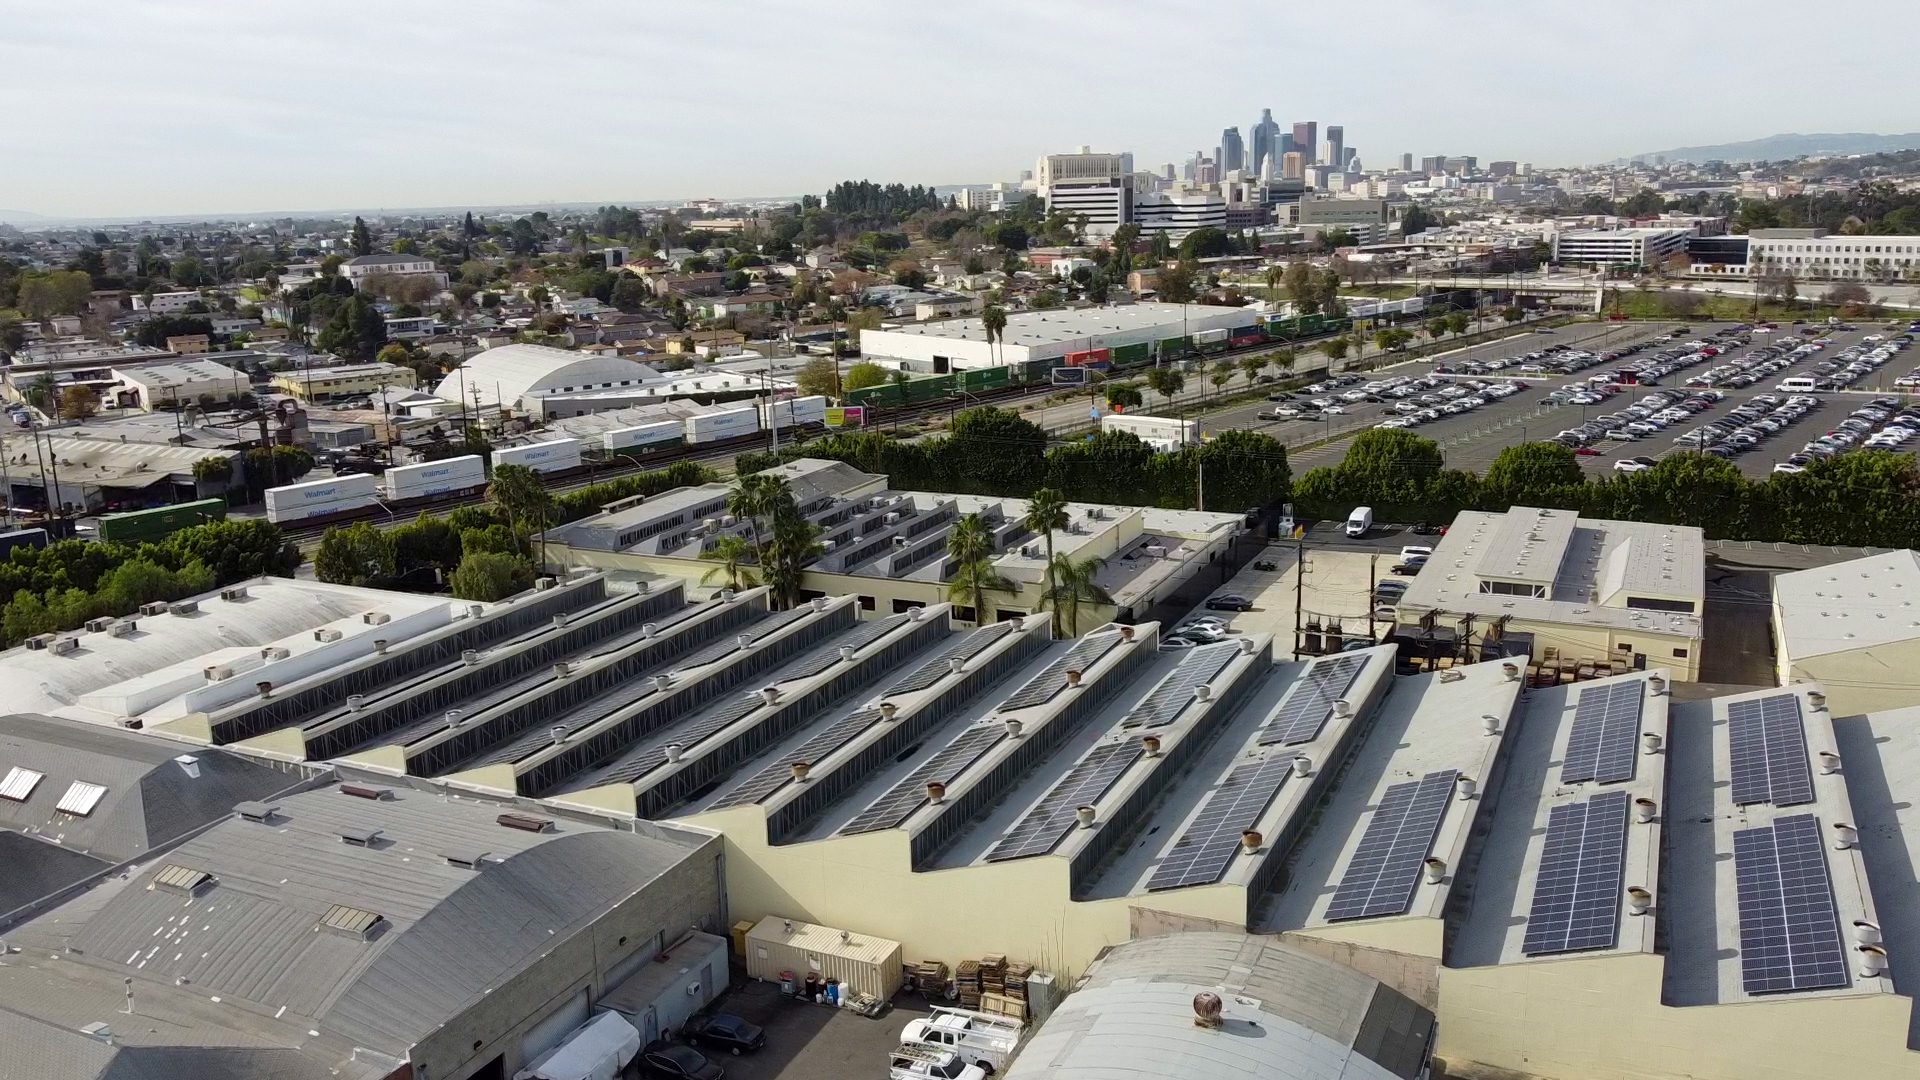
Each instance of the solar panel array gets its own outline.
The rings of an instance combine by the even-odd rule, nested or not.
[[[1594,781],[1604,784],[1633,779],[1636,765],[1636,746],[1644,701],[1643,680],[1634,679],[1583,689],[1577,701],[1575,717],[1561,771],[1561,782],[1566,783]]]
[[[886,695],[914,692],[933,686],[950,671],[950,661],[955,658],[969,660],[1015,628],[1015,623],[1003,622],[979,628],[952,643],[913,671],[908,677],[887,688]]]
[[[756,621],[684,658],[675,665],[674,670],[682,671],[716,662],[729,656],[740,648],[738,638],[744,636],[751,642],[757,641],[812,613],[811,606],[803,606],[776,613]]]
[[[758,803],[773,794],[792,780],[792,766],[799,762],[814,763],[836,751],[872,726],[882,715],[876,710],[860,710],[836,722],[762,769],[721,799],[712,804],[711,809]]]
[[[977,726],[968,729],[924,762],[839,830],[838,835],[851,835],[897,827],[927,802],[926,784],[936,781],[948,784],[1007,736],[1004,726],[995,722],[989,726]]]
[[[684,731],[674,732],[668,742],[678,743],[687,749],[745,717],[765,704],[761,694],[755,693],[734,698],[703,717]],[[600,778],[599,783],[630,783],[666,764],[668,760],[663,749],[655,748],[621,763]]]
[[[1557,805],[1550,810],[1546,837],[1522,949],[1526,956],[1608,948],[1616,944],[1624,884],[1624,865],[1629,799],[1626,791],[1610,791],[1582,801]]]
[[[1260,736],[1259,745],[1295,745],[1311,741],[1318,736],[1332,712],[1334,702],[1344,697],[1365,667],[1369,658],[1363,654],[1322,659],[1310,666],[1300,683],[1293,688],[1277,714],[1267,723]]]
[[[1733,802],[1740,805],[1768,802],[1778,806],[1805,804],[1814,800],[1806,740],[1797,695],[1783,694],[1760,699],[1733,703],[1728,706]]]
[[[1292,754],[1276,753],[1265,759],[1236,766],[1217,790],[1211,793],[1201,810],[1151,876],[1146,889],[1153,890],[1214,883],[1223,875],[1242,843],[1242,832],[1254,828],[1292,772]]]
[[[1109,743],[1096,746],[1076,763],[986,856],[988,861],[1000,861],[1048,853],[1058,845],[1074,824],[1078,807],[1094,804],[1144,752],[1136,739],[1121,743]]]
[[[850,646],[857,650],[871,644],[908,621],[908,616],[902,614],[883,620],[862,623],[857,627],[835,638],[829,643],[814,650],[812,654],[781,672],[777,681],[806,678],[821,674],[841,662],[840,649]]]
[[[1208,683],[1230,662],[1239,650],[1235,643],[1228,642],[1199,647],[1190,651],[1173,672],[1131,710],[1121,724],[1123,728],[1155,728],[1169,725],[1193,702],[1195,689]]]
[[[1066,653],[1048,665],[997,707],[1001,712],[1036,706],[1048,702],[1066,687],[1065,673],[1070,670],[1084,671],[1118,643],[1121,637],[1115,632],[1089,635],[1080,640]]]
[[[1752,994],[1839,987],[1849,983],[1835,902],[1817,818],[1811,814],[1777,818],[1770,827],[1735,831],[1734,840],[1743,987]]]
[[[1326,919],[1333,921],[1404,913],[1409,906],[1425,860],[1437,834],[1458,772],[1450,770],[1426,774],[1421,780],[1389,786],[1370,821],[1326,912]]]

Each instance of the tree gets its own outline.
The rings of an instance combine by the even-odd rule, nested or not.
[[[1411,236],[1442,224],[1440,220],[1418,203],[1411,203],[1401,218],[1402,232],[1404,236]]]
[[[1046,557],[1044,568],[1044,599],[1056,596],[1055,559],[1053,534],[1068,527],[1070,523],[1066,500],[1054,488],[1044,487],[1035,491],[1029,501],[1029,508],[1022,521],[1026,530],[1043,535]],[[1057,607],[1052,620],[1053,636],[1057,639],[1065,637]]]
[[[350,241],[351,249],[356,257],[372,255],[373,251],[373,241],[372,234],[362,218],[356,216],[351,232]]]
[[[1105,398],[1110,409],[1121,411],[1128,408],[1137,408],[1143,406],[1144,398],[1137,386],[1131,383],[1110,383],[1105,388]]]
[[[1153,391],[1170,400],[1184,389],[1185,381],[1183,373],[1173,367],[1156,367],[1148,370],[1145,374],[1146,383]]]
[[[1202,227],[1191,232],[1182,241],[1177,249],[1179,256],[1182,260],[1217,257],[1229,254],[1231,249],[1229,238],[1223,230],[1212,227]]]
[[[448,520],[422,512],[413,523],[387,531],[393,544],[396,580],[403,581],[422,571],[432,571],[434,581],[456,569],[464,554],[462,535]]]
[[[1344,358],[1348,353],[1351,343],[1347,337],[1337,336],[1322,343],[1319,348],[1328,357],[1330,368]]]
[[[1278,302],[1280,290],[1285,278],[1285,269],[1277,264],[1272,264],[1265,268],[1263,275],[1269,302]]]
[[[315,576],[322,582],[368,587],[386,582],[395,575],[395,560],[393,546],[387,534],[363,521],[349,526],[328,528],[325,532],[314,559]]]
[[[1008,320],[1004,308],[997,304],[989,304],[984,307],[982,314],[982,322],[987,342],[992,349],[1003,342],[1005,328]]]
[[[728,588],[737,590],[756,584],[753,574],[747,563],[754,554],[754,547],[744,537],[728,534],[717,538],[712,547],[703,551],[699,557],[719,564],[702,574],[702,584],[709,584],[718,579],[723,580]]]
[[[386,330],[383,315],[356,292],[339,306],[326,326],[315,339],[321,349],[357,359],[372,360],[386,343]]]
[[[76,384],[67,386],[60,394],[60,415],[66,418],[83,420],[94,416],[98,411],[99,399],[95,391],[88,386]]]
[[[947,541],[947,555],[955,562],[955,574],[948,587],[949,597],[957,603],[965,603],[972,611],[972,621],[978,626],[988,622],[984,595],[990,591],[1011,591],[1011,583],[996,571],[992,560],[996,550],[993,528],[977,510],[963,516],[950,532]]]
[[[1263,354],[1245,356],[1239,360],[1239,366],[1244,373],[1250,386],[1271,361],[1271,356]]]
[[[1504,448],[1486,471],[1482,479],[1487,495],[1497,505],[1513,505],[1579,508],[1580,487],[1586,482],[1578,458],[1569,447],[1556,443],[1534,441]]]
[[[1303,260],[1296,260],[1288,264],[1283,277],[1286,290],[1298,313],[1303,315],[1319,313],[1320,308],[1320,291],[1318,282],[1311,265]]]
[[[837,366],[833,358],[819,357],[807,362],[798,373],[796,381],[799,392],[802,396],[821,396],[838,397],[843,392]],[[866,363],[860,366],[878,369],[878,365]]]
[[[55,315],[78,313],[87,301],[92,290],[92,278],[84,271],[55,271],[46,273],[27,273],[19,278],[15,305],[32,321],[43,322]]]
[[[1843,281],[1831,285],[1822,296],[1822,302],[1835,307],[1850,308],[1865,308],[1873,303],[1871,292],[1861,282]]]
[[[552,494],[538,474],[531,467],[507,464],[494,466],[487,490],[488,499],[507,519],[517,536],[524,542],[534,530],[542,530],[541,566],[545,566],[544,531],[553,520],[555,507]]]
[[[449,579],[452,595],[458,599],[485,602],[495,602],[531,588],[534,576],[533,566],[523,556],[491,552],[478,552],[465,555]]]
[[[1096,582],[1097,575],[1104,568],[1105,560],[1096,556],[1075,560],[1065,554],[1049,557],[1049,585],[1046,600],[1060,629],[1056,636],[1067,637],[1078,636],[1080,611],[1083,605],[1110,604],[1114,598]]]
[[[888,381],[889,375],[886,369],[877,364],[867,361],[862,361],[849,366],[842,379],[842,386],[849,392],[883,384]]]
[[[1167,267],[1159,271],[1155,284],[1155,290],[1161,302],[1186,304],[1192,302],[1198,295],[1194,280],[1193,266],[1183,261],[1171,267]]]

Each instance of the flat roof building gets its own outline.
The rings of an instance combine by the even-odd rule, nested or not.
[[[389,388],[414,389],[418,377],[413,369],[385,363],[369,363],[310,368],[276,374],[273,380],[275,388],[304,402],[370,395]]]
[[[222,401],[250,392],[249,378],[245,373],[212,360],[183,359],[174,361],[113,368],[111,373],[117,384],[104,391],[118,407],[150,411],[160,408],[192,404],[207,396]]]
[[[1001,340],[989,345],[980,317],[861,331],[862,354],[901,362],[912,370],[937,373],[1042,360],[1062,360],[1068,353],[1146,343],[1151,345],[1212,329],[1252,327],[1255,315],[1248,309],[1157,303],[1141,303],[1087,308],[1009,313]]]
[[[1669,256],[1684,253],[1693,230],[1682,228],[1620,228],[1603,230],[1580,229],[1552,233],[1552,259],[1555,263],[1654,266]]]
[[[1920,608],[1920,553],[1903,549],[1828,566],[1777,575],[1772,579],[1771,619],[1779,683],[1784,686],[1811,680],[1823,685],[1838,716],[1920,705]]]

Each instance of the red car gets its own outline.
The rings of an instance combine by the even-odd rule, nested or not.
[[[1579,456],[1600,456],[1601,451],[1590,447],[1581,446],[1574,448],[1574,453]]]

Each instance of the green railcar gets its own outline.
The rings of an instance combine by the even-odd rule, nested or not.
[[[1297,334],[1301,337],[1316,336],[1324,332],[1325,316],[1316,313],[1302,316],[1297,321]]]
[[[954,393],[956,380],[954,375],[947,375],[913,380],[906,385],[907,398],[908,402],[923,402],[948,397]]]
[[[1009,368],[1004,366],[978,370],[974,374],[978,380],[976,385],[967,389],[974,390],[990,390],[1003,388],[1010,385]]]
[[[220,497],[186,503],[104,516],[99,520],[98,535],[102,541],[121,543],[157,542],[184,528],[227,519],[227,502]]]
[[[1151,344],[1146,341],[1134,344],[1116,347],[1112,351],[1112,364],[1118,368],[1139,366],[1148,363],[1151,359]]]
[[[1058,365],[1059,361],[1052,358],[1024,362],[1021,366],[1022,380],[1027,383],[1050,383],[1052,369]]]
[[[1164,360],[1186,356],[1192,349],[1191,336],[1180,336],[1161,340],[1158,345],[1157,354]]]

